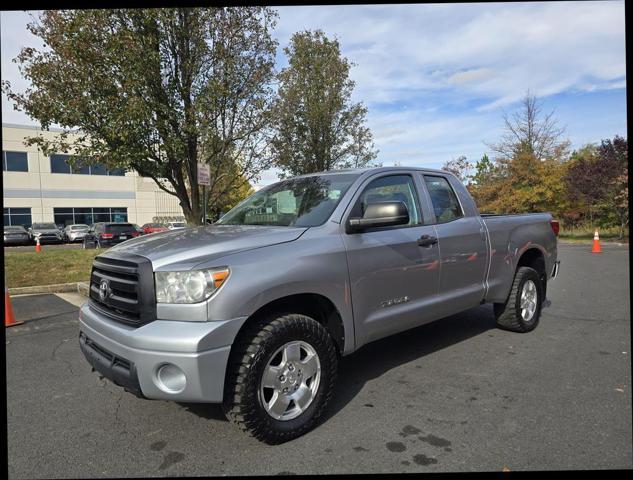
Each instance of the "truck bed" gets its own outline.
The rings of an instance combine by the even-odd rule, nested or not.
[[[493,214],[480,214],[486,227],[490,244],[490,264],[487,279],[487,287],[486,300],[493,302],[504,302],[511,286],[517,260],[526,249],[534,247],[533,240],[538,238],[543,243],[535,246],[544,254],[546,272],[550,272],[553,267],[554,260],[557,256],[557,246],[556,237],[551,228],[550,221],[553,216],[549,213],[530,213],[505,215]]]

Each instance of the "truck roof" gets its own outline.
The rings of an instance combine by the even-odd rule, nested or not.
[[[410,170],[428,172],[441,173],[445,174],[450,172],[443,171],[445,170],[420,167],[400,166],[393,166],[389,167],[371,167],[367,168],[345,169],[324,171],[301,175],[292,178],[299,178],[313,176],[333,175],[340,174],[358,174],[358,175],[369,172],[387,172],[412,171]]]

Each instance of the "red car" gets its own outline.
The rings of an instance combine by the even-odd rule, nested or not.
[[[158,223],[146,223],[141,227],[144,233],[148,234],[167,231],[169,230],[167,227],[162,224]]]

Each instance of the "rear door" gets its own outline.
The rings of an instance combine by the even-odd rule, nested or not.
[[[443,315],[450,315],[478,305],[484,297],[485,289],[485,278],[488,261],[488,249],[485,228],[479,216],[465,210],[450,181],[457,181],[454,177],[435,174],[420,174],[426,195],[431,208],[438,239],[440,256],[439,305]]]
[[[361,217],[366,204],[376,201],[403,201],[409,212],[411,222],[407,225],[369,229],[359,233],[343,233],[342,237],[346,248],[357,346],[425,322],[425,307],[436,300],[439,283],[439,257],[437,244],[419,246],[418,241],[424,235],[435,236],[434,226],[428,224],[430,220],[428,206],[423,211],[419,194],[419,185],[412,174],[394,173],[372,176],[361,186],[344,217],[344,224],[352,217]]]

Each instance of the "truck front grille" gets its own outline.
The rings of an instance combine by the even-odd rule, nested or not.
[[[156,307],[154,289],[153,273],[150,260],[136,255],[127,255],[123,256],[114,252],[97,256],[93,262],[90,284],[90,291],[91,307],[113,320],[133,326],[140,326],[154,320],[156,316]]]

